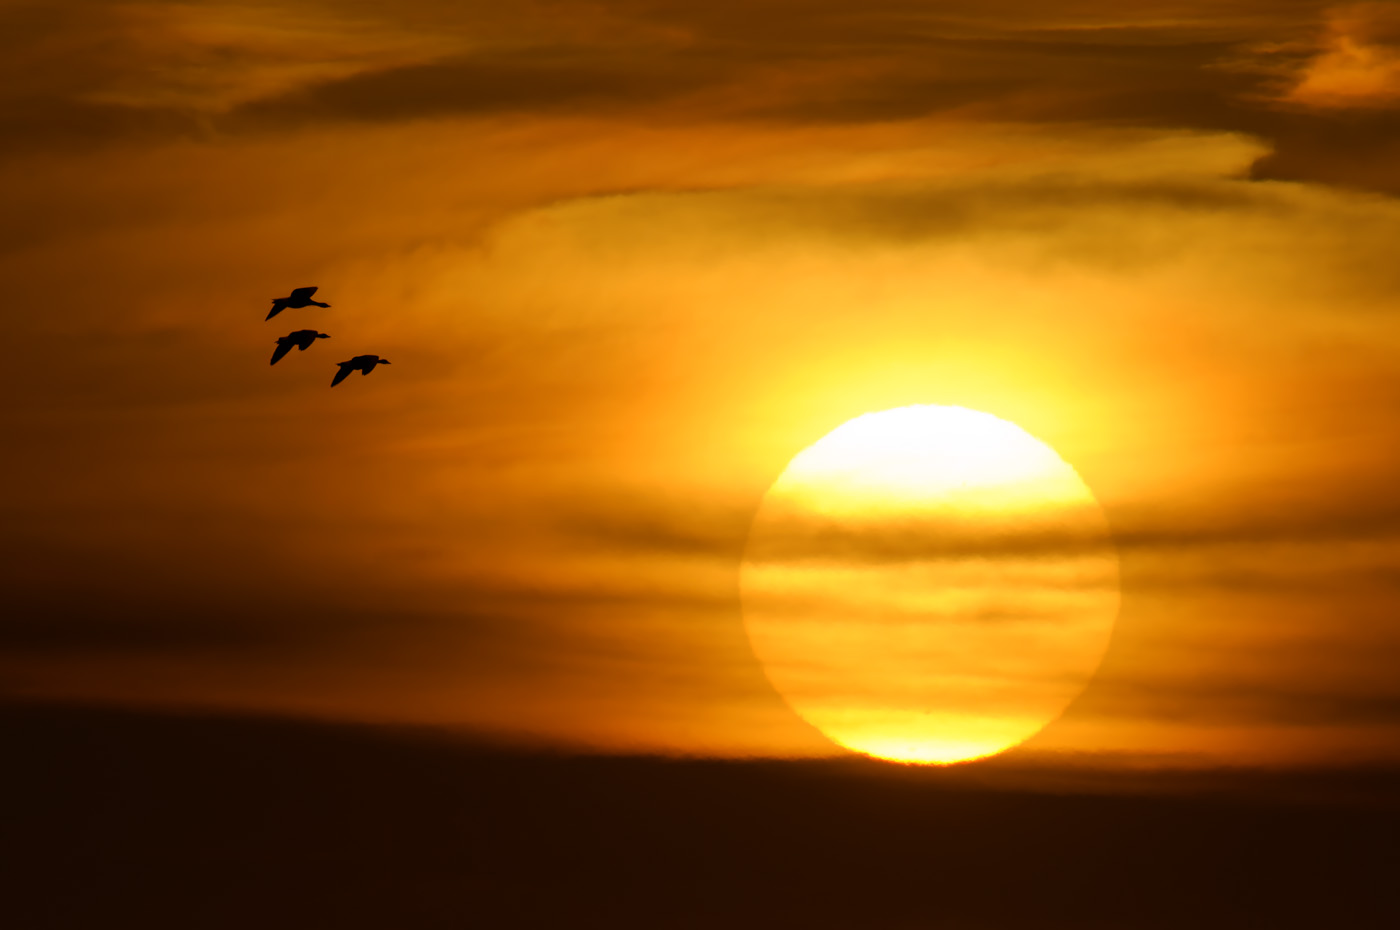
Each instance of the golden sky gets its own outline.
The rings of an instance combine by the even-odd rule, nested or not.
[[[739,615],[739,562],[759,501],[793,456],[854,416],[915,403],[966,406],[1015,422],[1071,462],[1101,503],[1119,551],[1123,606],[1103,665],[1081,698],[1025,750],[1187,766],[1395,760],[1400,751],[1400,260],[1400,16],[1395,5],[1292,2],[1075,3],[745,0],[606,2],[49,3],[0,1],[0,271],[7,307],[0,687],[11,695],[218,707],[450,726],[549,745],[700,755],[823,755],[838,751],[781,702],[752,653]],[[313,283],[330,304],[262,321],[270,298]],[[328,392],[336,360],[374,351],[394,364]],[[273,338],[305,325],[333,337],[268,368]]]

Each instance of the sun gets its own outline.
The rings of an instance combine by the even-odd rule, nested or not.
[[[1119,606],[1118,559],[1103,512],[1084,481],[1053,449],[1011,422],[961,407],[911,406],[863,415],[839,427],[797,455],[767,492],[751,527],[741,571],[741,593],[746,627],[755,652],[776,689],[796,712],[841,746],[876,757],[915,763],[951,763],[996,754],[1027,739],[1057,717],[1082,690],[1102,659]]]

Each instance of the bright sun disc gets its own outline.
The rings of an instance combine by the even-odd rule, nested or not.
[[[1078,474],[1049,447],[1017,426],[991,415],[958,407],[912,406],[863,415],[841,426],[796,456],[767,493],[752,525],[740,576],[744,619],[754,649],[774,686],[795,711],[835,742],[861,753],[904,762],[951,763],[998,753],[1029,738],[1062,713],[1097,669],[1111,633],[1119,603],[1118,560],[1102,510]]]

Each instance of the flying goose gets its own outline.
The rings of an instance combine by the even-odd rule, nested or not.
[[[338,363],[338,370],[331,384],[332,388],[340,383],[353,371],[358,370],[364,375],[368,375],[378,364],[391,364],[388,360],[372,354],[357,356],[347,361]]]
[[[328,334],[318,332],[314,329],[303,329],[275,339],[277,347],[272,356],[270,364],[274,365],[290,351],[294,346],[303,351],[310,347],[318,339],[330,338]]]
[[[311,298],[319,288],[313,286],[294,289],[288,297],[282,298],[276,298],[272,300],[272,308],[264,320],[269,320],[286,308],[303,308],[312,305],[325,308],[331,305],[316,301]]]

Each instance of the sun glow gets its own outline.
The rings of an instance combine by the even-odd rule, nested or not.
[[[994,754],[1027,739],[1056,717],[1082,689],[1100,662],[1119,606],[1117,557],[1102,512],[1083,480],[1049,447],[1010,422],[960,407],[913,406],[864,415],[838,428],[795,457],[764,498],[750,533],[741,579],[746,628],[771,681],[793,709],[837,743],[865,754],[907,762],[948,763]]]

